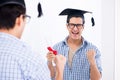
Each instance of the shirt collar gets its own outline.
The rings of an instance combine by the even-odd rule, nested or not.
[[[82,44],[80,48],[84,47],[87,41],[83,38],[85,37],[82,37]],[[68,46],[67,39],[68,39],[68,35],[63,41],[62,43],[64,43],[62,44]]]
[[[20,42],[20,39],[10,34],[2,32],[0,32],[0,37],[3,37],[8,39],[19,40]]]

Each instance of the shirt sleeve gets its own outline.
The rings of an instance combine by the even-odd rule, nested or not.
[[[96,53],[96,57],[95,55],[96,62],[98,69],[100,72],[101,73],[102,73],[101,60],[101,54],[99,50],[97,48]]]
[[[35,53],[32,57],[28,56],[30,57],[27,57],[27,59],[22,59],[22,63],[20,64],[23,66],[20,66],[22,71],[22,73],[24,76],[24,80],[51,80],[50,75],[49,69],[48,68],[47,63],[44,59],[43,57],[39,56],[36,57],[35,55],[34,57]]]

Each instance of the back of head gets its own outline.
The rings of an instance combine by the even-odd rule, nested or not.
[[[26,12],[26,8],[24,0],[0,0],[0,29],[8,29],[8,30],[13,28],[15,24],[16,18],[20,16],[22,13],[24,15]]]

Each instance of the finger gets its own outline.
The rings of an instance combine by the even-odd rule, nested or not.
[[[54,54],[52,53],[54,52],[50,51],[46,54]]]

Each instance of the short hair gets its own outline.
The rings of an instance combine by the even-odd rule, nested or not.
[[[0,8],[0,29],[8,29],[8,30],[13,28],[15,24],[16,18],[20,16],[21,14],[25,14],[26,13],[26,9],[22,6],[15,4],[10,4],[2,6]]]
[[[83,15],[75,14],[73,15],[71,15],[67,16],[67,23],[69,23],[70,19],[73,17],[78,17],[82,18],[83,22],[84,25],[85,21],[85,20]]]

